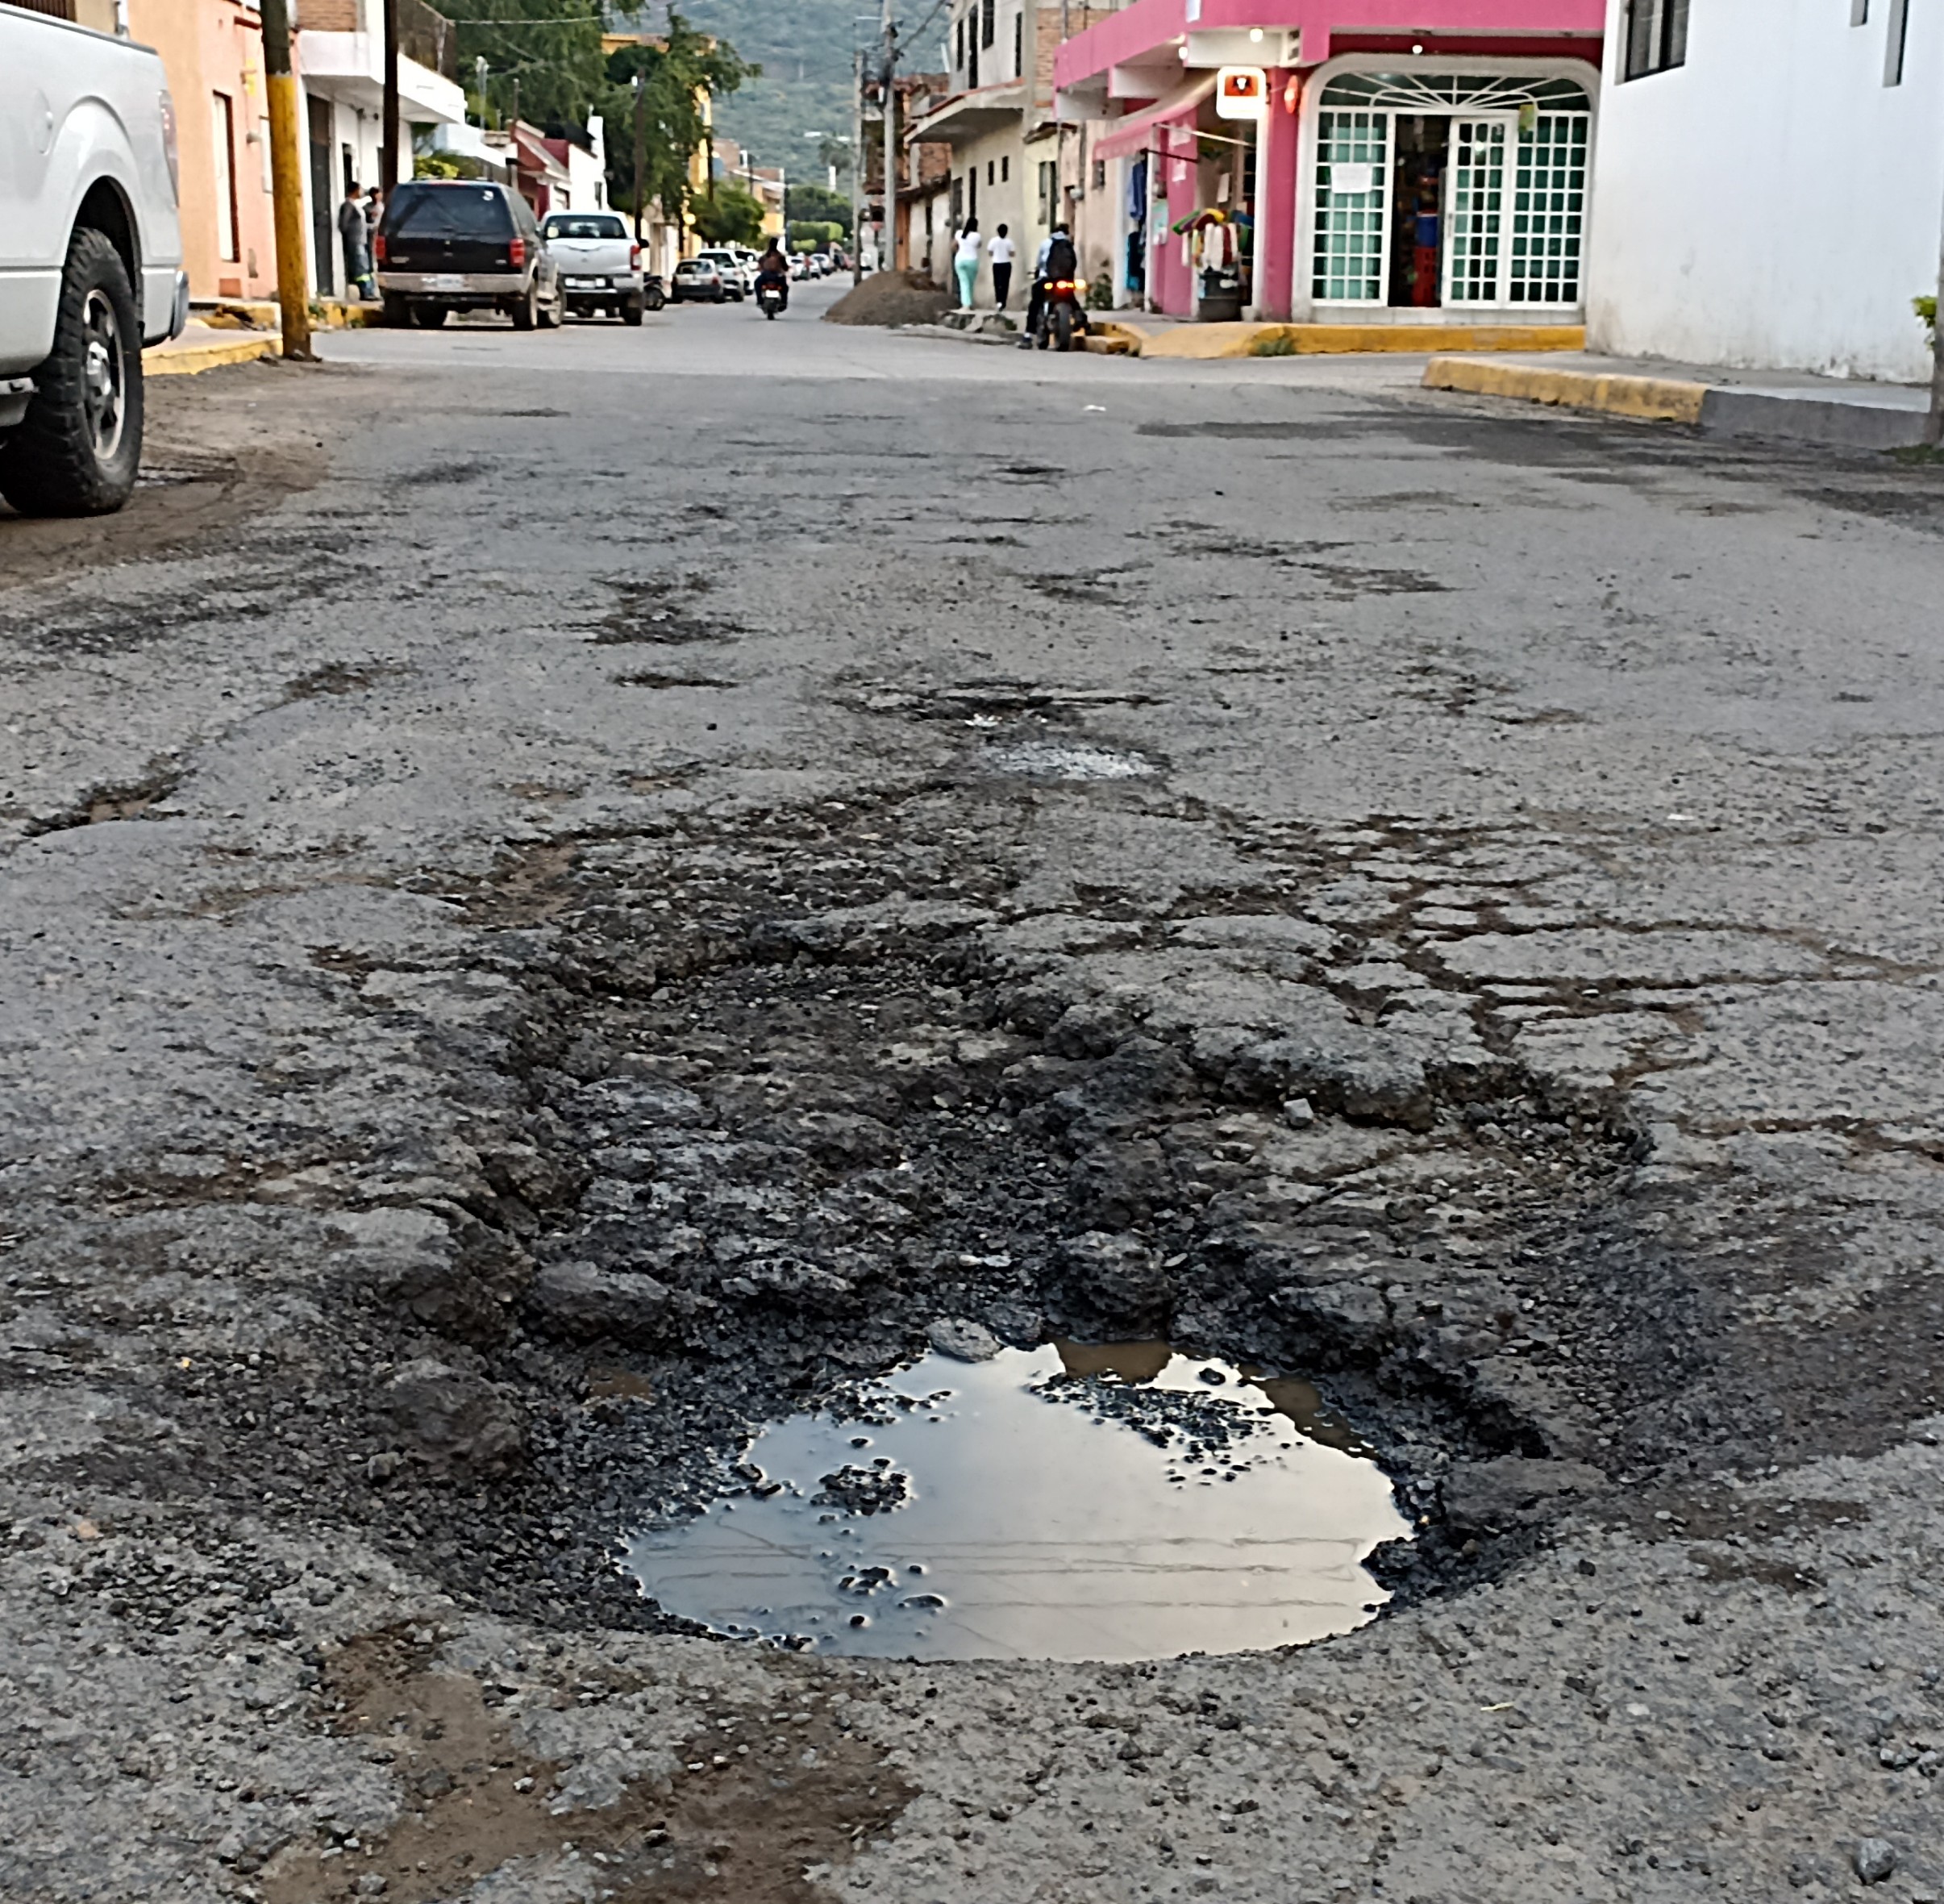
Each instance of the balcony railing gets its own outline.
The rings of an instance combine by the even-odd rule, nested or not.
[[[451,21],[421,0],[398,0],[401,52],[418,64],[451,80],[458,80],[457,29]]]

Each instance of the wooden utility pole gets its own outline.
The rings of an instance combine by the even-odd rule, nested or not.
[[[633,145],[632,156],[634,186],[634,238],[638,247],[643,242],[645,160],[645,86],[643,76],[638,66],[634,80]]]
[[[1944,446],[1944,260],[1941,260],[1937,303],[1933,313],[1933,370],[1929,407],[1922,441],[1934,450]]]
[[[864,210],[864,175],[866,159],[864,131],[864,77],[863,54],[860,49],[854,53],[853,91],[853,135],[851,145],[852,181],[851,194],[852,223],[850,238],[854,285],[862,281],[862,229]]]
[[[381,165],[381,182],[385,203],[388,206],[398,181],[401,169],[398,141],[400,114],[398,85],[399,41],[398,0],[383,0],[382,100],[383,127]]]
[[[897,263],[897,148],[895,72],[897,53],[896,27],[892,15],[893,0],[883,0],[882,17],[884,55],[882,104],[884,123],[884,223],[880,252],[880,269],[895,270]]]
[[[283,357],[308,361],[312,356],[298,118],[299,88],[293,69],[288,0],[261,0],[260,17],[270,125],[274,231]]]

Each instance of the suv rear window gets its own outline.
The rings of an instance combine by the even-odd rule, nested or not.
[[[621,219],[613,215],[570,215],[552,216],[543,221],[543,233],[547,239],[597,240],[618,240],[626,238],[626,229]]]
[[[382,227],[387,238],[506,240],[514,235],[514,224],[503,193],[497,187],[452,184],[406,185],[398,187]]]

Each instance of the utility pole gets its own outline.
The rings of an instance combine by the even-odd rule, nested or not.
[[[884,124],[884,213],[883,236],[880,249],[880,269],[895,270],[897,261],[897,149],[895,72],[897,53],[896,29],[892,14],[893,0],[883,0],[882,27],[884,45],[883,108]]]
[[[638,246],[643,242],[643,234],[645,150],[645,88],[643,75],[638,67],[634,80],[633,152],[635,243]]]
[[[1944,446],[1944,260],[1941,260],[1937,306],[1934,311],[1933,332],[1934,358],[1929,408],[1922,441],[1933,450]]]
[[[382,94],[383,130],[381,165],[382,191],[388,206],[399,180],[400,164],[398,140],[400,112],[398,84],[399,40],[398,0],[384,0]]]
[[[312,358],[298,125],[298,85],[293,69],[288,0],[261,0],[260,16],[267,92],[270,117],[274,231],[283,357],[297,361]]]
[[[863,55],[860,49],[854,53],[851,205],[852,224],[850,235],[854,285],[862,281],[862,226],[864,220],[864,175],[865,162],[863,102]]]

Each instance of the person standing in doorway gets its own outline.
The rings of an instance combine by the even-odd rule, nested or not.
[[[347,283],[355,287],[361,301],[373,296],[373,286],[369,256],[367,219],[358,185],[348,181],[344,201],[339,208],[336,221],[343,258]]]
[[[1002,311],[1006,308],[1017,248],[1008,235],[1008,225],[1001,223],[986,248],[991,270],[995,307]]]
[[[956,241],[955,265],[960,286],[961,310],[972,309],[982,243],[979,235],[976,216],[968,218]]]

